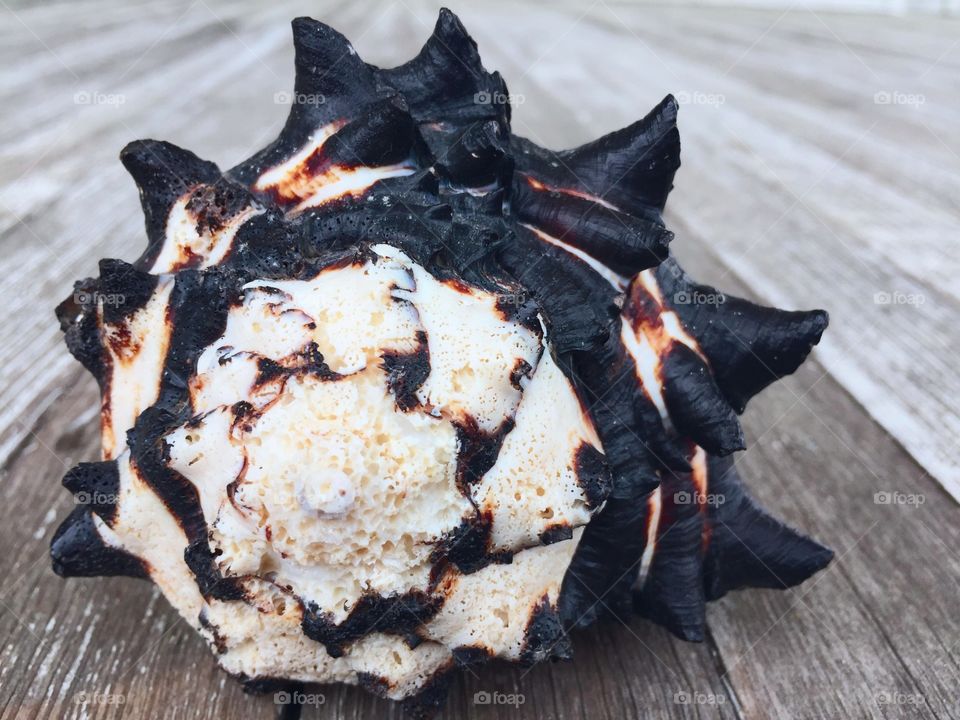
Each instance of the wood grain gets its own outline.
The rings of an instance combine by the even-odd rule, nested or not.
[[[514,130],[552,148],[572,146],[634,120],[669,91],[687,101],[680,113],[685,158],[669,208],[679,256],[693,274],[730,292],[786,307],[827,307],[833,319],[824,343],[801,371],[753,401],[744,420],[749,444],[740,466],[759,502],[838,550],[830,569],[793,592],[737,592],[709,608],[709,639],[702,645],[681,643],[650,623],[606,624],[575,636],[575,662],[521,669],[497,664],[457,678],[444,718],[960,718],[960,516],[944,487],[957,493],[960,379],[954,369],[960,268],[954,252],[960,211],[959,23],[925,16],[901,19],[755,10],[689,9],[600,2],[589,5],[454,4],[489,65],[502,71],[515,95]],[[48,540],[72,503],[57,481],[69,464],[96,456],[94,384],[64,352],[51,309],[102,256],[134,258],[144,242],[136,192],[115,158],[122,145],[138,137],[166,138],[227,166],[273,138],[287,111],[273,96],[293,87],[288,19],[308,13],[344,31],[368,61],[390,66],[412,55],[432,28],[438,6],[423,0],[359,3],[83,2],[68,5],[4,7],[0,12],[1,98],[7,110],[0,128],[0,225],[6,318],[0,329],[0,537],[9,550],[0,556],[0,718],[259,718],[284,715],[272,696],[250,697],[220,671],[205,646],[150,585],[126,579],[60,580],[48,569]],[[314,688],[303,718],[400,718],[398,708],[352,687]],[[923,104],[875,104],[878,91],[923,96]],[[523,695],[517,707],[477,703],[483,692]],[[880,292],[922,295],[923,305],[874,302]],[[890,492],[914,499],[910,504],[884,503]]]

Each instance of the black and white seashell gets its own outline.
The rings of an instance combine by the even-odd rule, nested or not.
[[[445,684],[457,666],[496,657],[527,664],[571,654],[566,632],[605,616],[641,613],[690,641],[703,638],[705,602],[736,588],[794,586],[828,564],[833,553],[765,514],[746,494],[730,456],[744,445],[738,417],[755,393],[799,367],[828,324],[824,311],[786,312],[724,295],[689,278],[668,253],[672,235],[661,216],[680,159],[676,104],[670,96],[637,123],[573,150],[551,152],[511,133],[505,82],[482,67],[475,44],[454,15],[445,9],[420,55],[394,69],[365,64],[343,36],[313,19],[295,19],[296,85],[291,113],[277,141],[227,172],[170,143],[146,140],[127,145],[120,157],[140,188],[149,245],[134,263],[108,259],[57,311],[70,351],[94,374],[102,392],[102,461],[76,465],[63,484],[82,501],[56,533],[51,550],[55,570],[63,576],[124,575],[149,578],[210,643],[225,670],[257,688],[284,682],[358,683],[426,715],[442,702]]]

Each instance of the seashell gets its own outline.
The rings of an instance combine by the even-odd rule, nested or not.
[[[662,213],[680,159],[676,103],[670,96],[635,124],[569,151],[551,152],[511,133],[505,81],[483,68],[474,42],[453,14],[443,9],[432,36],[414,60],[390,70],[367,65],[337,31],[305,17],[293,21],[296,62],[295,102],[278,140],[228,171],[168,143],[144,139],[126,146],[120,158],[140,188],[149,246],[134,263],[108,259],[57,310],[70,352],[97,378],[102,395],[102,460],[74,466],[62,482],[81,502],[57,531],[50,550],[54,568],[62,576],[123,575],[150,579],[210,644],[223,668],[255,689],[293,682],[354,682],[426,716],[441,703],[455,668],[495,658],[527,664],[571,655],[567,632],[607,616],[645,615],[688,641],[703,639],[705,603],[741,587],[789,587],[829,564],[833,553],[768,516],[749,498],[730,457],[745,446],[738,418],[754,395],[801,364],[828,324],[825,311],[787,312],[726,296],[689,278],[672,257]]]

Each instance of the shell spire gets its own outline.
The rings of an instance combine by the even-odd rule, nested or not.
[[[56,309],[69,351],[97,378],[101,393],[101,459],[72,468],[62,482],[80,504],[57,531],[50,550],[54,569],[63,576],[123,575],[150,578],[213,648],[222,667],[256,691],[286,683],[346,681],[399,701],[415,716],[426,717],[440,708],[454,669],[498,658],[527,665],[571,656],[568,632],[608,614],[624,619],[638,612],[688,640],[703,639],[706,602],[742,586],[790,587],[828,564],[832,552],[768,516],[749,498],[731,459],[745,444],[738,416],[755,393],[798,368],[827,327],[827,313],[778,311],[724,295],[689,278],[675,262],[662,212],[680,161],[676,102],[669,96],[642,120],[585,145],[556,153],[512,134],[506,82],[483,67],[476,44],[455,15],[444,9],[419,55],[388,70],[366,64],[342,34],[307,17],[293,20],[296,76],[287,121],[276,141],[228,171],[168,143],[146,140],[129,144],[120,157],[140,189],[149,246],[137,261],[107,260]]]

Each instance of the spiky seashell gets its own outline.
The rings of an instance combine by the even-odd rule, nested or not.
[[[675,101],[669,96],[643,120],[579,148],[554,153],[511,134],[505,82],[483,68],[474,43],[454,15],[443,10],[432,36],[414,60],[388,71],[366,65],[342,35],[312,19],[295,19],[296,101],[276,142],[226,173],[186,151],[156,140],[131,143],[120,157],[140,188],[150,245],[134,264],[109,259],[57,309],[70,351],[96,376],[102,392],[102,460],[72,468],[63,483],[82,501],[56,534],[51,550],[55,571],[65,576],[124,575],[149,578],[210,643],[224,669],[258,688],[277,681],[357,683],[426,712],[441,701],[445,681],[457,665],[495,657],[525,663],[570,655],[566,632],[606,614],[642,613],[692,641],[703,637],[704,603],[742,586],[787,587],[826,566],[832,553],[767,516],[746,494],[728,456],[744,446],[738,416],[754,394],[799,366],[828,324],[825,312],[784,312],[722,295],[689,279],[667,252],[672,236],[660,216],[680,160]]]

